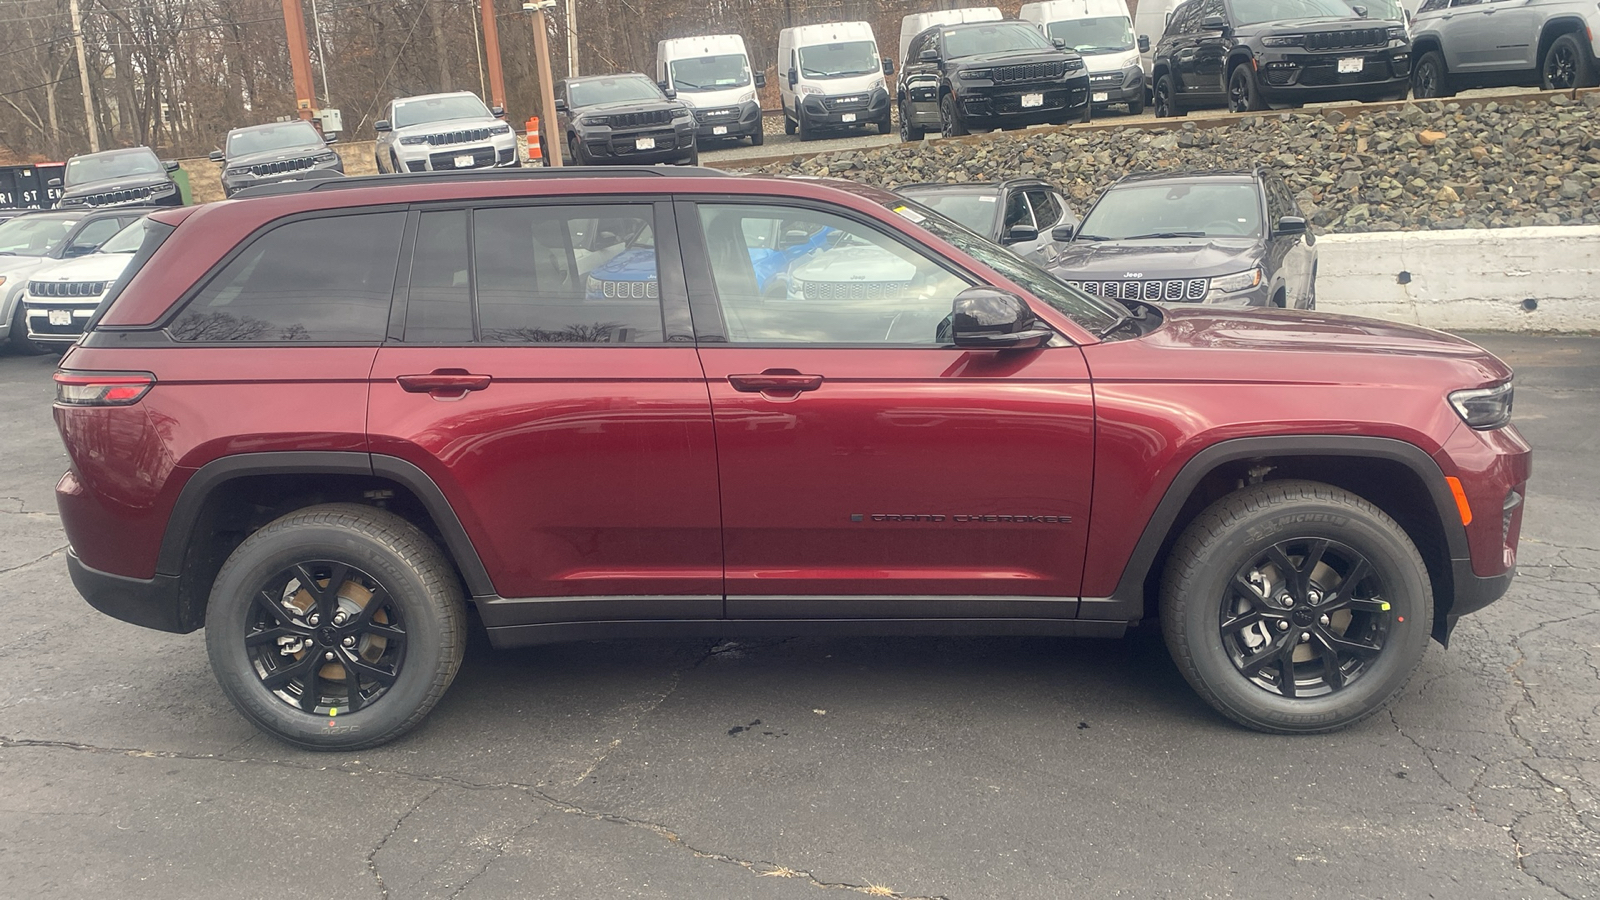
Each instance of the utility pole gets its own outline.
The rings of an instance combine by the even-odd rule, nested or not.
[[[100,147],[92,100],[88,69],[78,0],[70,0],[69,5],[77,58],[82,86],[82,91],[86,117],[86,128],[91,152],[99,152]]]
[[[504,80],[494,0],[480,0],[480,9],[491,96],[491,105],[504,108],[506,104]]]
[[[579,73],[578,60],[576,12],[576,0],[565,0],[566,49],[567,61],[567,78],[577,77]]]
[[[330,91],[325,64],[326,55],[318,10],[317,0],[312,0],[311,5],[313,16],[313,29],[316,35],[316,41],[318,53],[318,65],[322,81],[323,95],[323,107],[332,107]]]
[[[302,120],[310,121],[314,118],[315,92],[302,5],[302,0],[282,0],[291,66],[296,96],[296,110]]]
[[[551,69],[547,33],[548,25],[546,11],[554,7],[557,0],[524,0],[523,8],[533,13],[533,21],[536,59],[540,84],[541,102],[541,142],[543,151],[552,166],[562,166],[564,148],[559,137],[546,143],[542,136],[552,134],[559,136],[560,130],[554,127],[557,120],[554,106],[553,75]]]

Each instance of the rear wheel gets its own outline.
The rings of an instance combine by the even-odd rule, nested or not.
[[[1568,33],[1557,38],[1547,52],[1541,67],[1543,86],[1545,90],[1565,90],[1595,86],[1597,82],[1595,61],[1591,57],[1588,49],[1575,33]]]
[[[1362,498],[1330,485],[1307,481],[1283,481],[1249,486],[1212,504],[1185,531],[1172,552],[1163,577],[1161,608],[1162,631],[1175,662],[1194,689],[1222,714],[1253,729],[1278,733],[1319,733],[1346,727],[1375,713],[1405,686],[1422,658],[1432,623],[1432,597],[1426,567],[1409,537],[1392,518]]]
[[[1412,73],[1412,95],[1417,99],[1444,98],[1454,96],[1454,91],[1450,85],[1442,54],[1436,50],[1431,50],[1424,53],[1417,60]]]
[[[911,142],[923,140],[925,136],[925,130],[913,123],[907,104],[902,100],[899,111],[899,131],[902,142]]]
[[[391,512],[354,504],[327,504],[285,515],[252,534],[229,556],[213,586],[207,610],[206,641],[212,668],[224,692],[242,714],[279,740],[314,750],[353,750],[385,743],[414,727],[445,693],[462,661],[465,637],[465,606],[454,571],[435,545],[415,526]]]
[[[1176,103],[1174,82],[1170,74],[1163,72],[1157,77],[1153,90],[1154,115],[1158,118],[1165,118],[1181,116],[1182,112]]]

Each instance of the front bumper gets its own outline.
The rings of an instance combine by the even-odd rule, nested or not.
[[[865,95],[859,93],[840,96],[806,95],[800,104],[800,114],[804,116],[809,127],[828,129],[837,128],[848,128],[880,122],[890,116],[890,98],[886,90],[876,89]]]
[[[696,109],[694,113],[697,124],[696,135],[700,140],[713,140],[746,137],[762,130],[762,116],[759,104],[752,101],[733,106]]]
[[[158,574],[151,579],[137,579],[99,571],[84,564],[70,547],[67,556],[68,571],[76,589],[92,607],[111,617],[147,628],[181,634],[195,631],[204,619],[194,611],[183,609],[178,577]]]
[[[1481,609],[1503,595],[1514,577],[1528,481],[1532,473],[1532,450],[1514,425],[1480,432],[1461,423],[1434,456],[1444,474],[1458,478],[1471,520],[1463,525],[1460,519],[1445,522],[1445,527],[1465,530],[1465,553],[1453,545],[1451,556],[1452,593],[1448,602],[1436,602],[1435,634],[1443,643],[1459,617]]]
[[[402,167],[408,172],[446,171],[501,167],[517,167],[521,165],[518,155],[515,133],[492,138],[489,142],[479,142],[454,146],[410,145],[395,145],[394,150]]]
[[[1008,126],[1022,126],[1038,124],[1063,124],[1080,120],[1091,101],[1090,77],[1081,70],[1078,74],[1062,81],[1019,85],[1009,84],[1003,86],[963,83],[958,87],[957,98],[965,126],[971,130],[985,130]],[[1025,106],[1023,101],[1033,95],[1039,96],[1041,101],[1038,106]]]
[[[1092,101],[1097,108],[1106,105],[1143,101],[1146,89],[1144,73],[1136,67],[1112,72],[1090,74],[1090,88]]]
[[[345,173],[342,160],[336,156],[332,161],[320,162],[306,168],[265,175],[257,175],[250,172],[223,172],[222,183],[225,197],[231,197],[240,190],[256,186],[304,180],[310,180],[341,176]]]
[[[694,118],[677,120],[667,125],[617,130],[604,126],[591,126],[579,134],[578,138],[586,155],[596,163],[639,164],[651,164],[683,160],[696,150],[697,142],[696,135],[698,128]],[[655,147],[640,150],[637,143],[642,139],[653,141]]]
[[[30,296],[23,300],[27,335],[29,339],[38,343],[68,345],[77,340],[83,333],[86,325],[98,306],[98,300],[91,302],[53,302],[46,298],[34,298]],[[68,321],[62,324],[50,322],[50,312],[66,312]]]
[[[1370,101],[1403,97],[1409,88],[1410,70],[1409,44],[1385,49],[1310,53],[1298,49],[1263,53],[1255,59],[1257,89],[1261,98],[1270,105],[1288,105],[1345,100]],[[1359,61],[1360,71],[1338,71],[1342,65],[1352,69]]]

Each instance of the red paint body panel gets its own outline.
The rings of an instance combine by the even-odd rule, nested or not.
[[[1532,450],[1515,426],[1486,431],[1476,431],[1463,424],[1448,439],[1435,457],[1444,473],[1459,478],[1473,514],[1472,522],[1466,527],[1474,574],[1481,576],[1500,575],[1515,566],[1522,516],[1521,506],[1515,510],[1508,529],[1502,515],[1507,493],[1512,490],[1526,495],[1526,483],[1532,474]]]
[[[703,346],[701,352],[715,410],[731,616],[734,596],[874,594],[1077,597],[1092,480],[1093,401],[1081,350],[1071,347],[1005,354],[944,349],[885,349],[743,348]],[[760,373],[776,367],[824,378],[815,391],[760,393],[735,391],[727,376]],[[1053,517],[1067,521],[1003,521],[998,516]],[[749,605],[749,615],[761,615],[759,603]]]
[[[721,595],[722,587],[721,541],[710,405],[694,347],[392,347],[381,349],[373,373],[370,416],[373,453],[397,456],[421,468],[438,484],[461,519],[501,597],[540,597],[596,595]],[[492,376],[490,386],[451,401],[403,391],[396,376],[429,373],[442,367]]]

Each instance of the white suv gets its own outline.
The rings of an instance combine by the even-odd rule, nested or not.
[[[1561,90],[1600,84],[1596,57],[1600,44],[1600,7],[1592,0],[1425,0],[1412,24],[1412,94],[1417,98],[1448,97],[1465,88],[1513,85],[1540,86],[1547,90]]]
[[[479,97],[469,92],[456,92],[395,99],[390,105],[387,118],[374,124],[377,135],[375,157],[379,172],[399,173],[520,166],[516,136],[511,126],[501,120],[504,109],[487,107]]]

